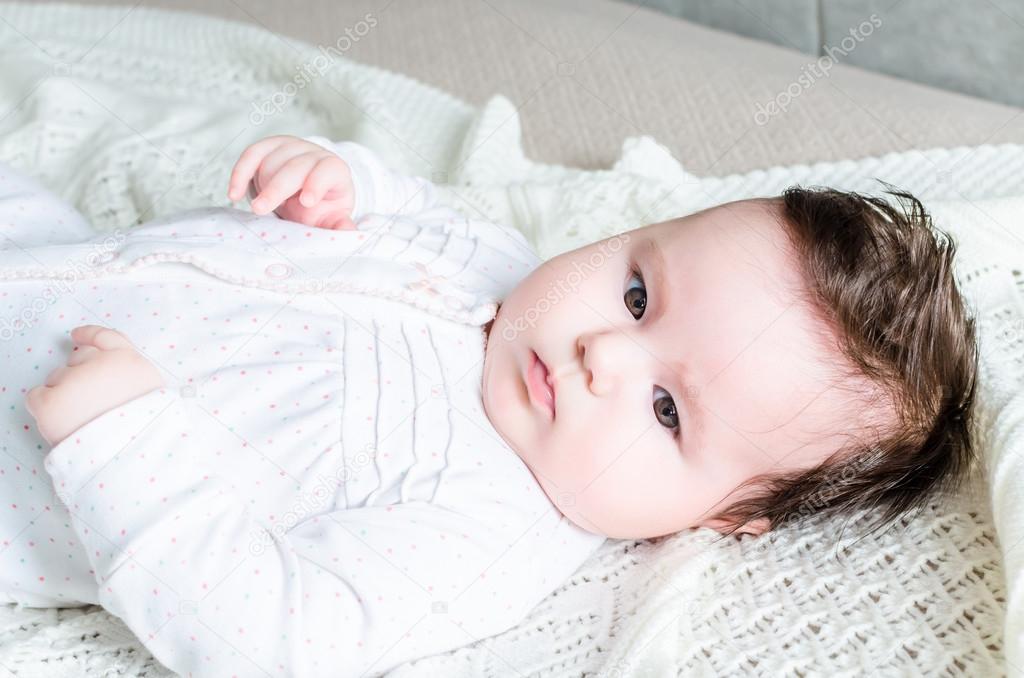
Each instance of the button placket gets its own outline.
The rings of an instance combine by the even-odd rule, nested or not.
[[[281,262],[276,262],[269,265],[265,268],[264,273],[267,277],[274,279],[282,279],[290,277],[295,270],[289,265]]]

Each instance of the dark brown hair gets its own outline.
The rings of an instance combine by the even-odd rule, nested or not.
[[[772,201],[798,260],[806,288],[799,295],[830,327],[847,362],[838,371],[857,377],[888,396],[890,422],[870,436],[857,435],[818,465],[807,470],[762,474],[741,485],[755,490],[712,516],[726,519],[733,526],[722,534],[728,536],[745,523],[760,518],[769,520],[770,530],[814,512],[851,512],[861,509],[885,508],[873,529],[882,528],[910,510],[922,508],[933,494],[958,489],[975,456],[969,431],[974,407],[978,360],[974,318],[969,317],[952,271],[957,244],[948,234],[933,227],[930,217],[917,197],[884,184],[897,205],[884,198],[818,187],[792,187]]]

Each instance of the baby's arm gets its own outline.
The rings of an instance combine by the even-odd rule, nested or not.
[[[334,143],[324,137],[314,136],[303,138],[279,135],[252,144],[241,155],[231,173],[228,196],[232,200],[239,200],[247,189],[254,212],[258,214],[273,212],[282,218],[324,228],[350,228],[365,214],[411,214],[433,206],[437,200],[436,189],[427,179],[408,176],[390,170],[370,149],[353,142]]]
[[[79,242],[95,237],[97,233],[89,224],[86,218],[73,206],[42,185],[39,181],[16,169],[5,162],[0,162],[0,250],[15,250],[20,251],[37,246]],[[119,230],[108,236],[121,235]]]
[[[537,602],[511,582],[530,582],[536,574],[501,561],[530,525],[498,502],[468,512],[420,502],[339,510],[312,517],[290,511],[274,517],[252,515],[248,500],[203,461],[215,452],[195,431],[193,416],[209,416],[186,408],[187,400],[168,389],[154,391],[97,418],[55,447],[44,463],[82,541],[97,579],[100,603],[124,621],[162,664],[182,675],[354,676],[381,671],[412,659],[453,649],[511,628]],[[324,481],[305,496],[296,495],[295,506],[332,506],[338,480]]]
[[[304,139],[318,145],[341,158],[348,164],[354,182],[359,207],[356,218],[371,213],[388,215],[401,214],[414,214],[436,205],[438,201],[437,188],[427,179],[394,171],[383,162],[379,155],[367,147],[352,141],[333,142],[324,136],[309,136]]]

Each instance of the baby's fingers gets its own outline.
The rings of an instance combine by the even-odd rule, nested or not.
[[[99,352],[99,349],[94,346],[88,345],[81,345],[79,346],[75,346],[68,357],[67,365],[73,366],[89,361],[93,355]]]
[[[252,201],[251,206],[254,213],[259,214],[269,213],[294,194],[301,188],[310,170],[317,161],[317,153],[307,153],[295,157],[287,161],[262,188],[258,196]]]
[[[51,389],[45,385],[40,385],[31,389],[26,393],[25,400],[26,409],[33,418],[38,419],[38,413],[42,412],[48,404]]]
[[[119,348],[132,348],[131,342],[121,333],[106,327],[95,325],[85,325],[74,328],[71,333],[71,338],[76,345],[83,346],[92,346],[101,350],[111,350]]]
[[[71,368],[67,366],[61,366],[49,373],[45,380],[44,385],[48,387],[52,387],[58,385],[62,380],[66,374]]]
[[[325,227],[331,230],[355,230],[356,227],[354,222],[347,214],[340,214],[336,218],[329,222],[329,224]]]
[[[244,195],[250,181],[256,172],[264,158],[281,145],[288,142],[291,138],[285,135],[278,135],[265,138],[250,145],[242,153],[233,168],[229,180],[228,196],[230,200],[237,201]]]
[[[342,159],[334,155],[320,159],[307,177],[299,197],[300,203],[306,207],[313,207],[330,192],[332,198],[337,198],[342,196],[348,178],[347,167]]]

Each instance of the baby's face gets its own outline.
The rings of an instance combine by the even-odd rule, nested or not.
[[[650,538],[697,526],[720,528],[725,524],[707,518],[741,496],[732,491],[742,482],[763,472],[805,468],[825,458],[839,446],[830,433],[841,429],[848,412],[840,394],[826,389],[833,355],[839,356],[831,335],[797,300],[795,291],[803,286],[771,202],[743,200],[625,233],[547,260],[519,284],[503,302],[490,330],[483,374],[484,407],[494,427],[523,460],[560,511],[581,528],[613,538]],[[531,367],[536,354],[553,382],[553,408],[547,404],[544,370]],[[742,530],[755,534],[768,527],[761,521]]]

